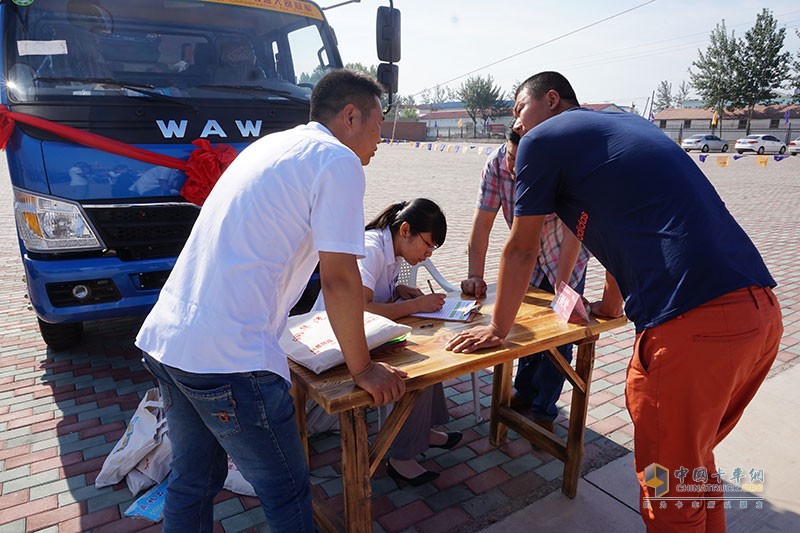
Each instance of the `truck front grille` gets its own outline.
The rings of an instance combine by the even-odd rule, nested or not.
[[[198,206],[188,203],[160,203],[150,204],[84,205],[84,209],[92,224],[109,250],[115,252],[122,261],[131,261],[170,257],[176,257],[180,252],[200,211]]]

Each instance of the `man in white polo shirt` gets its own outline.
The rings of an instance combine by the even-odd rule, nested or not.
[[[380,104],[381,86],[369,77],[342,69],[324,76],[311,95],[311,123],[264,137],[245,149],[223,174],[209,196],[159,298],[137,336],[136,345],[144,351],[144,363],[158,379],[165,407],[173,453],[164,516],[164,531],[211,531],[214,497],[222,487],[227,471],[227,452],[260,498],[271,531],[313,532],[308,468],[294,417],[287,360],[278,342],[290,311],[319,260],[322,287],[332,325],[356,384],[368,391],[379,406],[399,399],[405,391],[403,370],[371,361],[364,336],[361,280],[355,259],[364,255],[363,195],[366,183],[363,168],[375,154],[383,118]]]

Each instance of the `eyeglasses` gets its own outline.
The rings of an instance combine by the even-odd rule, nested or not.
[[[435,251],[438,247],[438,245],[430,243],[423,237],[421,233],[416,234],[423,242],[428,248],[431,252]]]

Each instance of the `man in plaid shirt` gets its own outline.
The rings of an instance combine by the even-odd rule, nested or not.
[[[516,131],[511,131],[507,142],[490,154],[482,174],[478,201],[468,245],[469,253],[468,277],[460,283],[463,292],[480,297],[486,294],[486,286],[483,277],[490,233],[498,210],[502,207],[504,217],[510,229],[513,221],[515,197],[514,174],[514,164],[520,136]],[[553,294],[563,280],[581,295],[584,289],[586,268],[590,255],[588,251],[570,231],[565,231],[563,224],[555,214],[549,214],[545,220],[541,238],[541,246],[530,284]],[[556,406],[565,378],[547,358],[543,352],[520,359],[514,385],[516,390],[512,406],[530,406],[535,422],[551,431],[558,412]],[[568,363],[572,358],[572,344],[557,348]]]

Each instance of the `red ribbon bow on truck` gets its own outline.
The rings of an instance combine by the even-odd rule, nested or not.
[[[219,144],[215,147],[206,139],[197,139],[192,142],[197,148],[191,153],[188,160],[184,160],[164,155],[99,135],[26,114],[13,112],[4,106],[0,106],[0,149],[5,149],[17,121],[58,136],[66,140],[92,148],[143,162],[184,171],[188,177],[180,192],[185,199],[201,207],[217,180],[238,154],[231,145]]]

